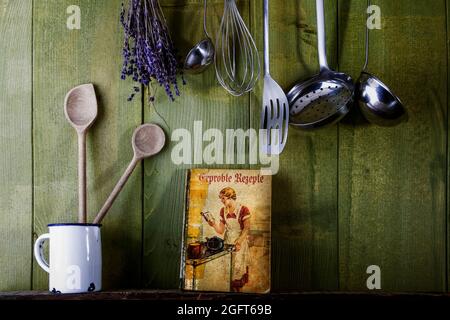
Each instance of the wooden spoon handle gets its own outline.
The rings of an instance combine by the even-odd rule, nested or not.
[[[102,221],[104,217],[107,213],[110,208],[127,181],[140,159],[135,156],[118,182],[103,206],[95,218],[93,222],[93,223],[98,224]]]
[[[79,204],[78,223],[86,223],[87,219],[86,190],[86,132],[79,132],[78,135],[78,179],[79,187],[78,185],[79,195]]]

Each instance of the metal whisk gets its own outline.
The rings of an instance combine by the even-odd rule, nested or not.
[[[225,0],[224,12],[216,39],[216,50],[215,63],[216,75],[219,82],[228,92],[235,96],[239,96],[253,89],[260,75],[260,64],[258,51],[254,41],[240,14],[236,5],[235,0]]]

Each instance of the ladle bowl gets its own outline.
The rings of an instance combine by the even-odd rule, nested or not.
[[[382,126],[394,126],[407,119],[407,113],[400,99],[390,91],[388,87],[376,77],[366,72],[362,72],[357,84],[357,89],[358,104],[364,116],[370,122]]]
[[[201,73],[206,70],[209,65],[214,61],[215,54],[215,50],[214,45],[207,31],[206,19],[207,17],[207,0],[204,0],[203,25],[203,30],[206,37],[198,43],[190,50],[185,59],[184,66],[184,70],[188,73],[193,74],[197,74]]]
[[[214,60],[214,52],[215,54],[214,45],[212,41],[209,37],[202,40],[191,49],[186,58],[184,65],[184,70],[188,73],[193,74],[197,74],[203,72]]]

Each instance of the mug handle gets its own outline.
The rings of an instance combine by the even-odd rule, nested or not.
[[[41,235],[36,241],[34,245],[34,255],[36,260],[42,269],[43,269],[48,273],[50,273],[49,265],[44,256],[43,248],[43,244],[46,240],[50,239],[50,235],[51,234],[48,233]]]

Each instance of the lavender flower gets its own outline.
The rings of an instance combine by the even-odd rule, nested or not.
[[[154,80],[165,89],[167,95],[173,102],[174,98],[173,91],[179,97],[179,90],[177,82],[178,65],[175,56],[175,50],[160,6],[157,0],[130,0],[127,13],[123,4],[120,17],[120,20],[124,30],[123,60],[123,64],[121,72],[121,79],[125,80],[127,77],[131,77],[134,81],[146,87]],[[133,92],[127,100],[131,101],[136,93],[140,91],[139,86],[133,86]],[[150,97],[149,100],[154,102],[154,97]],[[185,84],[184,78],[182,78],[183,84]]]

